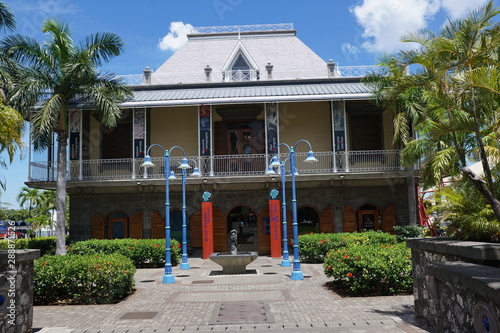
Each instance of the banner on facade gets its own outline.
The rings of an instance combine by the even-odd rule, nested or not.
[[[200,156],[210,156],[211,146],[211,130],[210,109],[210,105],[201,105],[199,108],[199,128],[200,134],[199,132],[200,142]]]
[[[277,154],[278,138],[278,107],[277,103],[266,103],[266,124],[267,146],[267,154]]]
[[[145,109],[141,110],[134,110],[133,136],[134,138],[134,154],[135,158],[144,158],[144,153],[145,139],[144,141],[145,133]]]
[[[333,117],[334,136],[335,152],[341,151],[346,151],[345,140],[345,111],[343,106],[343,102],[337,102],[333,102]]]
[[[275,189],[271,189],[271,196],[269,202],[270,237],[271,257],[276,258],[281,257],[282,253],[281,236],[281,229],[280,206],[280,200],[276,199],[278,192],[279,191]]]
[[[81,110],[70,110],[70,160],[80,160],[80,122]]]
[[[207,259],[214,252],[213,237],[213,209],[211,199],[211,193],[206,191],[202,196],[203,201],[202,202],[202,259]]]

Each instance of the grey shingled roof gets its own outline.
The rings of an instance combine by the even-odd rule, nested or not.
[[[208,65],[212,68],[212,82],[221,82],[223,68],[235,48],[239,48],[241,43],[257,66],[259,71],[264,74],[266,64],[271,63],[273,67],[273,79],[287,79],[326,78],[328,74],[326,62],[315,53],[296,36],[294,30],[290,31],[270,32],[237,35],[239,34],[198,36],[194,35],[159,68],[152,74],[152,83],[157,84],[198,83],[205,82],[204,68]]]

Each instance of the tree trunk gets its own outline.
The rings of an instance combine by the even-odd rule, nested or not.
[[[67,176],[66,172],[67,160],[67,154],[66,152],[68,135],[68,131],[62,131],[58,133],[57,138],[58,145],[57,150],[57,192],[56,209],[57,213],[56,228],[56,255],[66,255],[66,232],[65,228],[66,208],[66,190]]]
[[[462,171],[467,177],[470,182],[474,185],[487,201],[491,206],[496,218],[500,223],[500,202],[489,189],[486,183],[468,167],[462,167]]]

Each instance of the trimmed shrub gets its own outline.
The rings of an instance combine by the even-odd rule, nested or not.
[[[405,243],[398,243],[396,244],[362,244],[350,246],[340,249],[330,251],[327,255],[323,264],[325,275],[335,279],[328,284],[335,289],[343,289],[351,296],[372,296],[406,294],[411,294],[413,286],[411,254],[410,249],[406,247]]]
[[[144,268],[163,267],[165,264],[165,239],[118,239],[106,240],[92,239],[90,240],[77,242],[72,245],[69,252],[73,254],[83,255],[88,254],[109,254],[118,253],[131,259],[136,268]],[[171,260],[173,267],[179,263],[181,252],[180,243],[173,238],[171,241]]]
[[[116,302],[133,292],[135,268],[130,259],[120,254],[112,254],[108,255],[101,254],[97,255],[72,255],[56,256],[46,255],[34,261],[34,301],[36,305],[57,304],[104,304]]]
[[[32,238],[18,239],[14,240],[16,249],[41,249],[41,256],[46,255],[51,255],[55,254],[56,248],[56,236],[51,236],[49,237],[40,237]],[[6,250],[8,247],[8,241],[0,241],[0,250]]]
[[[407,238],[411,238],[422,237],[424,234],[424,228],[421,227],[416,225],[408,225],[406,226],[394,226],[394,230],[398,239],[398,241],[403,242]]]
[[[398,242],[396,236],[387,233],[372,231],[368,231],[360,233],[345,233],[311,234],[299,236],[299,251],[302,261],[309,263],[322,263],[328,252],[332,250],[360,244],[395,244]]]

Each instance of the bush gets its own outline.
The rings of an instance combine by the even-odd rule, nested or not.
[[[302,261],[309,263],[322,263],[328,252],[335,249],[344,248],[348,246],[352,246],[358,244],[395,244],[398,242],[396,236],[386,233],[371,231],[360,233],[311,234],[299,236],[299,252]]]
[[[56,236],[51,236],[49,237],[40,237],[32,238],[18,239],[14,240],[16,249],[40,249],[41,256],[46,255],[51,255],[55,254],[56,248]],[[0,250],[4,250],[8,249],[8,241],[0,241]]]
[[[408,294],[412,292],[413,281],[411,272],[412,268],[411,255],[410,249],[406,247],[404,243],[398,243],[396,244],[362,244],[350,246],[340,249],[330,251],[327,255],[324,262],[324,271],[326,276],[335,278],[329,285],[335,288],[345,289],[350,296],[374,296],[385,295]]]
[[[99,255],[74,255],[56,256],[46,255],[34,261],[34,304],[41,305],[58,303],[73,304],[104,304],[116,302],[133,292],[135,268],[130,259],[118,254],[107,255],[101,254]]]
[[[90,240],[77,242],[71,245],[69,253],[82,255],[89,254],[109,254],[118,253],[131,259],[136,268],[140,268],[149,267],[147,268],[159,267],[163,267],[165,263],[165,239],[120,239],[104,240],[92,239]],[[181,251],[179,242],[172,238],[171,243],[171,262],[173,266],[177,265],[179,262]]]
[[[424,229],[422,227],[415,225],[409,225],[405,226],[394,226],[394,230],[399,241],[402,242],[407,238],[411,238],[422,237],[424,233]]]

